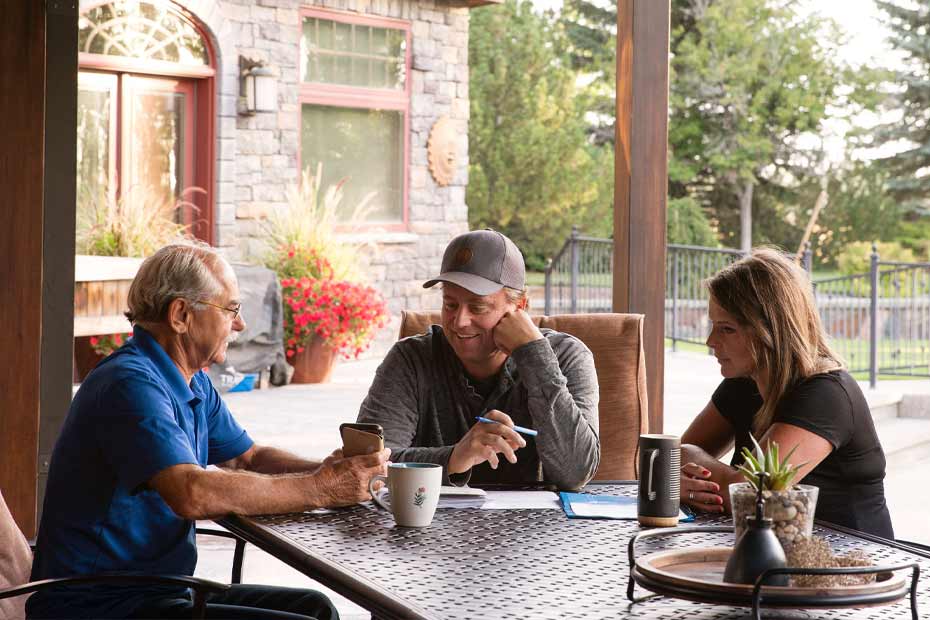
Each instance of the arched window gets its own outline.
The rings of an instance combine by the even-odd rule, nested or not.
[[[136,218],[141,209],[150,220],[161,215],[189,228],[192,234],[211,243],[213,239],[213,88],[214,66],[210,43],[192,17],[172,2],[162,1],[119,0],[94,6],[81,14],[78,24],[79,75],[77,157],[78,205],[78,252],[88,250],[87,238],[103,227],[106,220]]]
[[[104,4],[87,11],[79,20],[79,51],[85,53],[130,57],[137,59],[157,60],[192,65],[210,65],[207,43],[188,19],[172,6],[158,5],[146,2],[133,2],[123,1]]]

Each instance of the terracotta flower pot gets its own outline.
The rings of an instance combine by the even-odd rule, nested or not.
[[[317,383],[324,383],[330,380],[338,355],[325,341],[315,338],[307,344],[302,352],[298,352],[287,360],[295,369],[291,382],[296,384]]]

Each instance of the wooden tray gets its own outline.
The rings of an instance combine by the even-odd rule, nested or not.
[[[732,550],[728,547],[693,547],[684,549],[659,552],[636,558],[632,576],[641,586],[658,593],[705,602],[725,602],[737,605],[752,606],[754,586],[723,582],[724,568]],[[876,582],[862,585],[828,588],[763,586],[761,591],[765,606],[792,607],[845,607],[883,604],[897,600],[907,595],[910,589],[908,579],[901,573],[878,573]]]

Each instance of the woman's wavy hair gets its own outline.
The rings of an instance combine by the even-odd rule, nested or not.
[[[749,255],[724,268],[705,282],[712,299],[748,331],[750,352],[755,369],[766,373],[768,382],[763,405],[753,421],[753,433],[759,437],[771,426],[777,405],[786,392],[805,378],[844,367],[844,361],[830,348],[817,311],[808,274],[784,253],[772,248],[757,248]]]

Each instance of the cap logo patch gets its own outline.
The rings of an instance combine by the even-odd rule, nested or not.
[[[453,263],[452,267],[456,269],[465,265],[472,259],[473,255],[472,249],[468,247],[461,247],[456,253],[453,259]]]

